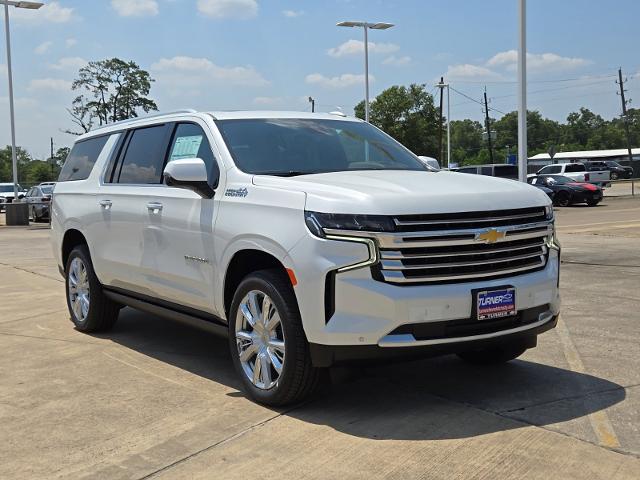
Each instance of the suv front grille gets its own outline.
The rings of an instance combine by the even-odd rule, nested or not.
[[[462,282],[480,279],[491,279],[532,272],[545,267],[548,254],[547,240],[553,231],[553,223],[547,219],[544,207],[535,208],[430,215],[411,215],[394,217],[395,233],[375,233],[380,249],[380,261],[373,269],[375,277],[386,282],[396,284],[424,284]]]

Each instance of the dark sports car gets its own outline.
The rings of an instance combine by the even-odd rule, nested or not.
[[[553,201],[555,205],[563,207],[578,203],[586,203],[590,206],[595,206],[602,200],[603,196],[602,188],[590,183],[577,182],[573,179],[560,175],[541,175],[528,178],[528,182],[536,186],[542,186],[553,191],[554,195]]]

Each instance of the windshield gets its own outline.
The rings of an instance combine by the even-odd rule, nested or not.
[[[307,119],[245,119],[241,120],[221,120],[217,123],[238,168],[247,173],[289,176],[316,173],[355,170],[409,170],[430,171],[427,167],[415,156],[398,143],[367,123],[335,120]]]
[[[14,188],[13,184],[9,184],[11,185],[0,185],[0,192],[4,193],[11,192],[11,194],[14,190]],[[18,184],[17,188],[19,192],[22,191],[22,187]]]
[[[622,165],[617,162],[613,161],[606,161],[608,162],[604,162],[610,167],[615,167],[624,168]]]

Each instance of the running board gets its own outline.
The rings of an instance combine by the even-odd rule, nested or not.
[[[228,326],[220,319],[212,315],[208,315],[203,312],[202,317],[177,310],[128,295],[105,288],[103,291],[108,298],[120,304],[145,312],[169,319],[221,336],[228,337]]]

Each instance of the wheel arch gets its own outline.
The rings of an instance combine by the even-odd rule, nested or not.
[[[267,269],[276,269],[281,271],[284,275],[288,275],[286,268],[280,260],[272,254],[265,251],[253,248],[245,248],[235,252],[230,261],[225,272],[223,287],[223,292],[224,312],[227,319],[229,318],[229,312],[235,291],[243,279],[249,274],[256,271]]]
[[[65,231],[61,245],[61,255],[62,267],[66,269],[67,260],[70,254],[74,247],[80,245],[86,245],[88,249],[88,243],[84,235],[78,230],[74,228],[71,228]]]

